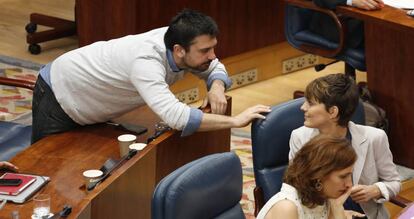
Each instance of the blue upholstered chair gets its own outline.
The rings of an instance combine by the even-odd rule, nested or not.
[[[19,152],[31,145],[31,134],[32,130],[31,125],[24,125],[12,122],[0,121],[0,161],[9,160],[13,157]],[[20,87],[33,90],[34,86],[33,82],[29,81],[0,77],[0,85],[4,85]]]
[[[290,45],[304,52],[338,60],[345,62],[345,74],[349,75],[355,79],[355,69],[366,71],[365,58],[365,53],[364,48],[350,48],[346,46],[346,40],[345,27],[344,26],[346,22],[342,22],[342,18],[337,16],[333,11],[321,8],[315,5],[312,1],[306,0],[285,0],[286,4],[285,17],[285,36]],[[313,32],[309,29],[312,15],[316,12],[326,14],[335,22],[339,35],[339,42],[334,42],[329,40],[324,37]],[[314,68],[318,71],[323,69],[324,65],[319,65]]]
[[[253,162],[254,171],[255,175],[256,187],[254,191],[255,203],[256,207],[255,212],[256,215],[267,201],[275,194],[280,191],[284,172],[288,164],[289,143],[291,132],[295,129],[303,126],[304,120],[304,115],[300,108],[304,101],[304,98],[299,98],[272,107],[272,111],[266,115],[266,120],[255,120],[252,124],[251,132],[252,138]],[[355,123],[364,124],[365,118],[363,107],[361,101],[352,119]]]
[[[190,219],[215,218],[220,219],[234,219],[245,218],[239,202],[242,195],[242,172],[240,160],[234,153],[230,152],[209,155],[189,163],[181,167],[170,174],[160,181],[155,190],[152,202],[152,219],[179,219],[183,218]]]
[[[31,134],[32,130],[30,125],[24,125],[10,122],[0,121],[0,161],[5,161],[9,160],[13,157],[19,152],[31,145]]]

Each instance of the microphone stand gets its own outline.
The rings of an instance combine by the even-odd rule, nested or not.
[[[105,180],[111,173],[114,170],[122,163],[125,161],[130,159],[137,154],[137,150],[131,149],[128,154],[124,155],[119,161],[110,168],[106,172],[101,178],[94,182],[88,185],[87,190],[89,191],[93,190],[96,186]]]

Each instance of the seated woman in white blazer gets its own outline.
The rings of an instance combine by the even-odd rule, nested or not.
[[[313,218],[322,219],[347,219],[353,216],[360,217],[364,215],[354,211],[344,210],[343,203],[351,193],[352,183],[352,172],[357,156],[349,141],[343,138],[338,138],[327,135],[318,135],[305,144],[297,153],[285,172],[282,186],[280,192],[273,196],[264,206],[258,214],[257,219],[309,219]]]
[[[314,80],[307,87],[305,93],[306,100],[300,109],[304,111],[305,121],[303,126],[293,131],[291,135],[289,159],[291,160],[302,146],[312,138],[320,133],[349,139],[358,157],[352,174],[353,186],[350,197],[344,205],[345,209],[349,209],[356,210],[367,215],[368,219],[385,219],[390,217],[383,203],[399,193],[401,186],[399,175],[393,162],[393,158],[390,150],[387,135],[383,130],[372,127],[354,124],[350,120],[358,104],[359,98],[358,89],[354,81],[343,74],[331,74]]]

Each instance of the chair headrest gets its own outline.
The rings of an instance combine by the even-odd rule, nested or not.
[[[154,193],[152,204],[152,218],[156,219],[167,218],[212,218],[220,216],[220,218],[228,218],[226,215],[243,215],[239,203],[242,192],[242,173],[240,161],[238,157],[233,153],[229,152],[227,153],[215,154],[207,156],[189,163],[178,169],[163,179],[158,185]]]
[[[300,108],[304,101],[304,98],[298,98],[272,107],[272,111],[266,115],[266,120],[255,120],[252,124],[251,132],[252,136],[252,142],[253,160],[255,169],[262,169],[266,167],[272,166],[287,165],[288,161],[289,145],[289,141],[291,133],[293,130],[303,125],[304,121],[304,115]]]

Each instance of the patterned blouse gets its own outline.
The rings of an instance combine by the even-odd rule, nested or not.
[[[264,219],[266,215],[272,207],[275,204],[279,201],[284,200],[290,200],[296,205],[298,212],[299,219],[327,219],[329,214],[329,208],[328,204],[320,205],[314,208],[309,208],[303,205],[302,204],[297,191],[294,187],[288,184],[283,183],[280,192],[273,196],[265,205],[260,211],[256,219]]]

